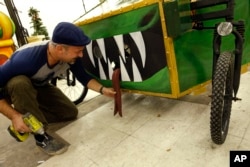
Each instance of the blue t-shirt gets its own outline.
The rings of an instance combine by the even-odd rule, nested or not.
[[[15,76],[22,75],[29,77],[34,85],[38,86],[42,86],[48,83],[52,79],[56,77],[61,74],[65,74],[67,69],[70,69],[74,75],[75,75],[79,82],[86,86],[88,82],[93,78],[85,72],[81,57],[80,59],[79,57],[73,65],[67,63],[61,62],[52,67],[49,66],[47,60],[47,55],[48,41],[43,41],[41,42],[37,42],[28,44],[23,46],[14,52],[10,59],[6,61],[3,65],[0,66],[0,89],[4,87],[9,80]],[[4,98],[3,92],[2,94],[0,90],[0,99]]]

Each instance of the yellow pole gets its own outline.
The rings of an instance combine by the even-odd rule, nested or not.
[[[168,36],[167,30],[167,26],[166,19],[164,14],[164,10],[163,6],[164,0],[159,0],[159,9],[161,20],[163,33],[165,49],[166,53],[166,57],[168,69],[169,69],[171,89],[173,98],[177,98],[178,97],[180,92],[178,74],[176,60],[174,47],[173,40],[173,39]]]

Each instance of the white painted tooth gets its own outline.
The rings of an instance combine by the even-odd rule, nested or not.
[[[98,39],[96,40],[99,47],[102,55],[105,61],[106,63],[107,61],[105,49],[105,46],[104,39],[102,38],[100,39]]]
[[[118,35],[114,36],[114,38],[119,49],[121,56],[125,63],[126,63],[125,54],[124,48],[123,35]]]
[[[92,40],[89,45],[88,43],[87,47],[86,45],[87,52],[91,61],[91,62],[95,68],[96,66],[95,65],[93,53],[92,46]]]
[[[102,66],[101,61],[99,58],[98,61],[99,69],[100,79],[106,80],[107,79],[105,74],[104,71],[103,67]]]
[[[131,81],[128,74],[124,64],[121,57],[119,57],[120,61],[120,65],[121,75],[121,80],[124,81]]]
[[[132,58],[132,67],[134,80],[135,82],[139,82],[142,81],[142,78],[139,70],[134,60],[134,58]]]
[[[109,78],[107,79],[112,79],[113,70],[112,65],[109,59],[108,60],[108,64]]]
[[[146,51],[145,44],[143,38],[143,37],[140,31],[136,32],[130,33],[131,36],[134,41],[135,42],[140,53],[141,58],[143,66],[144,67],[145,67],[146,57]]]

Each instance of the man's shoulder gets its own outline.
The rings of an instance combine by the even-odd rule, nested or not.
[[[31,57],[37,59],[41,58],[42,57],[47,54],[48,41],[38,41],[40,42],[35,42],[29,43],[20,47],[20,48],[15,51],[11,57],[13,59],[19,59],[28,58],[30,59]]]
[[[47,51],[48,41],[43,41],[39,42],[34,42],[24,45],[14,52],[10,59],[10,61],[13,63],[11,64],[26,66],[36,66],[38,67],[43,64],[46,63],[46,59]]]
[[[29,48],[45,47],[47,47],[49,41],[47,40],[43,41],[32,42],[22,46],[18,49],[17,48],[16,52]]]

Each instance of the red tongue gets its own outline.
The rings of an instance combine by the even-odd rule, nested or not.
[[[117,113],[122,117],[122,103],[121,96],[120,81],[120,69],[118,68],[113,71],[112,80],[112,85],[114,89],[116,92],[115,96],[114,97],[114,115],[118,114]]]

